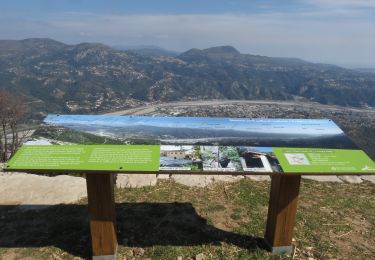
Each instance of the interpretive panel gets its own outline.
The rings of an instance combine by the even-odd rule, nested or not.
[[[371,174],[375,172],[375,162],[356,146],[332,120],[326,119],[266,119],[232,118],[174,117],[79,115],[49,115],[45,120],[45,125],[36,131],[31,139],[8,163],[8,169],[104,170],[121,172],[136,171],[203,172],[220,172],[229,174],[234,172],[257,173],[361,173]]]
[[[359,150],[322,149],[312,148],[273,148],[277,158],[281,166],[285,172],[313,172],[317,173],[340,172],[357,172],[361,173],[368,172],[375,172],[375,164],[363,151]]]
[[[7,168],[12,169],[20,169],[71,170],[94,170],[123,171],[159,171],[159,163],[160,147],[156,145],[133,145],[129,146],[125,145],[24,145],[12,158],[7,164]]]

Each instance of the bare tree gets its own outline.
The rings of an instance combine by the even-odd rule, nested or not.
[[[0,161],[5,162],[9,159],[12,154],[16,151],[21,144],[25,136],[25,133],[20,133],[19,125],[23,120],[27,110],[25,103],[23,99],[8,92],[4,90],[0,90]]]

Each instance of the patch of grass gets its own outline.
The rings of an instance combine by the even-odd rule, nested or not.
[[[212,212],[218,211],[222,211],[226,209],[224,205],[218,204],[212,204],[214,205],[209,205],[207,209],[207,211]]]
[[[206,188],[190,187],[178,184],[170,180],[160,180],[156,186],[140,188],[115,189],[118,238],[119,242],[118,259],[176,259],[181,256],[185,259],[192,259],[201,252],[209,259],[289,259],[285,256],[275,256],[257,247],[257,240],[251,236],[262,237],[264,233],[267,214],[269,182],[255,182],[248,179],[235,183],[217,184]],[[302,183],[294,237],[297,250],[294,259],[305,259],[309,257],[321,259],[349,258],[354,259],[371,259],[375,251],[375,197],[375,185],[366,182],[358,185],[353,185],[338,183],[321,183],[303,179]],[[89,257],[90,251],[90,240],[86,204],[88,200],[84,199],[74,205],[61,205],[35,211],[21,212],[14,207],[0,206],[0,258],[21,259],[28,257],[28,259],[77,259]]]
[[[241,215],[234,213],[233,212],[230,216],[232,220],[240,220],[241,219]]]

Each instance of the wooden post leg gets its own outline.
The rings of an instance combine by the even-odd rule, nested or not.
[[[293,250],[292,244],[293,232],[296,216],[297,205],[301,176],[297,175],[292,176],[282,175],[272,175],[271,188],[268,213],[267,225],[265,235],[265,239],[273,254],[292,254]]]
[[[116,259],[117,244],[116,229],[115,205],[114,200],[113,174],[101,174],[91,173],[86,175],[88,199],[88,205],[90,224],[92,246],[93,260],[108,260]]]

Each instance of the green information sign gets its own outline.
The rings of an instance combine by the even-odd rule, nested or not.
[[[359,150],[331,149],[305,148],[289,148],[286,147],[282,148],[272,148],[284,172],[289,173],[343,173],[347,172],[358,173],[375,172],[375,164],[363,151]]]
[[[184,172],[199,173],[208,172],[246,174],[294,173],[299,174],[356,174],[375,175],[375,162],[355,145],[333,121],[328,119],[273,119],[178,117],[130,116],[80,115],[49,115],[44,121],[49,127],[34,133],[28,142],[12,157],[5,170],[14,171],[60,172],[90,171],[125,172],[130,173],[138,171],[180,173]]]
[[[7,165],[7,169],[12,170],[65,170],[77,170],[116,171],[120,172],[133,171],[159,171],[160,150],[160,146],[156,145],[23,145],[20,149],[11,159]]]

